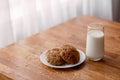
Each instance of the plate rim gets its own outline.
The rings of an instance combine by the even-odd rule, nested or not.
[[[86,56],[84,52],[82,50],[78,49],[76,50],[80,53],[78,54],[82,55],[83,58],[81,62],[80,60],[81,60],[81,55],[80,58],[79,62],[75,64],[68,64],[69,66],[63,66],[65,65],[57,66],[53,65],[47,62],[45,55],[48,50],[46,50],[40,54],[40,60],[42,63],[43,64],[49,67],[54,68],[62,68],[60,69],[65,68],[71,68],[77,66],[81,64],[86,60]],[[47,64],[42,60],[42,57],[45,57],[44,61],[45,59],[47,63]],[[67,64],[66,64],[66,65],[67,65]]]

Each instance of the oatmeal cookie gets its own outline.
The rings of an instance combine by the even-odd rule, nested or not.
[[[76,48],[70,45],[64,45],[61,47],[61,51],[60,54],[62,58],[66,63],[70,64],[74,64],[78,62],[80,58],[79,52],[76,50]]]
[[[53,65],[59,66],[60,65],[64,64],[64,61],[60,55],[60,51],[61,52],[59,48],[53,48],[55,49],[48,50],[46,54],[46,59],[48,62],[49,63]]]

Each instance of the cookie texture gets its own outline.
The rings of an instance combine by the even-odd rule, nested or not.
[[[46,59],[48,62],[49,63],[53,65],[57,66],[61,65],[65,63],[60,54],[61,50],[58,48],[53,48],[55,49],[48,50],[46,54]]]
[[[70,64],[74,64],[78,62],[80,58],[79,52],[76,50],[76,48],[70,45],[64,45],[59,49],[61,49],[60,54],[62,58],[66,63]]]

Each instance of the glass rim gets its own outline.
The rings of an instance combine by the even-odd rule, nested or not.
[[[97,28],[95,29],[99,28],[100,29],[104,29],[104,24],[100,22],[93,22],[95,23],[91,23],[87,25],[87,27],[92,29],[93,28]]]

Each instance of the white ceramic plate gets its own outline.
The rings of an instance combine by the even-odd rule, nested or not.
[[[46,57],[46,52],[49,50],[44,51],[40,56],[40,61],[45,65],[49,67],[56,68],[69,68],[74,67],[79,65],[85,61],[86,57],[83,51],[82,51],[78,49],[77,49],[80,55],[80,59],[78,63],[74,64],[67,64],[67,63],[63,65],[59,66],[51,65],[51,64],[47,62]]]

